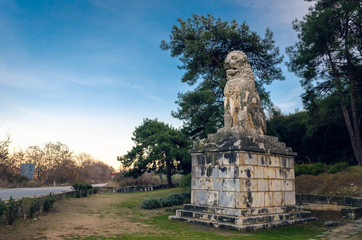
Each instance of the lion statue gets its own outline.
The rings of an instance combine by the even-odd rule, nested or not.
[[[227,56],[225,60],[224,67],[226,69],[227,81],[224,91],[225,98],[224,103],[224,128],[219,131],[237,131],[243,133],[260,134],[264,134],[266,130],[266,126],[265,115],[261,107],[261,103],[259,95],[255,87],[254,76],[247,57],[242,51],[232,51]]]

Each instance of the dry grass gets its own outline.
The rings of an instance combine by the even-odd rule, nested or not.
[[[362,166],[355,166],[347,169],[341,172],[333,174],[329,174],[325,173],[314,176],[310,175],[303,175],[297,176],[295,180],[296,194],[324,195],[337,196],[349,196],[362,197]]]

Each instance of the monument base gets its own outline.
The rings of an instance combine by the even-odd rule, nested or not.
[[[205,225],[222,229],[245,231],[253,231],[263,229],[268,229],[293,225],[317,220],[317,218],[310,216],[310,212],[302,210],[301,206],[274,207],[266,208],[254,208],[244,209],[226,208],[203,206],[189,204],[185,204],[183,209],[177,210],[175,216],[170,216],[169,220],[177,220]]]
[[[277,138],[271,136],[225,131],[210,135],[206,138],[196,143],[190,152],[192,156],[191,204],[184,205],[184,209],[176,211],[176,216],[170,216],[170,219],[179,220],[222,228],[251,231],[253,230],[273,228],[317,220],[310,216],[310,212],[303,211],[301,207],[296,205],[295,196],[294,169],[294,159],[296,155],[291,148],[286,147],[285,143],[279,142]]]

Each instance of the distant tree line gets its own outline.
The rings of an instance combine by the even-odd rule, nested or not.
[[[6,186],[28,181],[25,177],[20,176],[20,172],[21,164],[35,164],[35,182],[39,184],[53,184],[54,182],[58,184],[79,182],[92,183],[110,180],[110,173],[115,171],[112,167],[100,161],[96,160],[89,154],[83,153],[76,155],[68,148],[68,146],[59,142],[55,143],[46,143],[43,147],[35,146],[31,146],[24,150],[20,150],[10,153],[9,150],[10,138],[8,138],[0,143],[0,185]]]

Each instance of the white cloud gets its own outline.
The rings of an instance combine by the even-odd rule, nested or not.
[[[293,20],[297,18],[300,19],[307,13],[308,9],[312,4],[312,3],[301,0],[259,0],[255,1],[235,0],[235,3],[242,6],[251,8],[256,9],[260,12],[260,16],[271,21],[270,25],[271,24],[288,24],[290,25]]]

